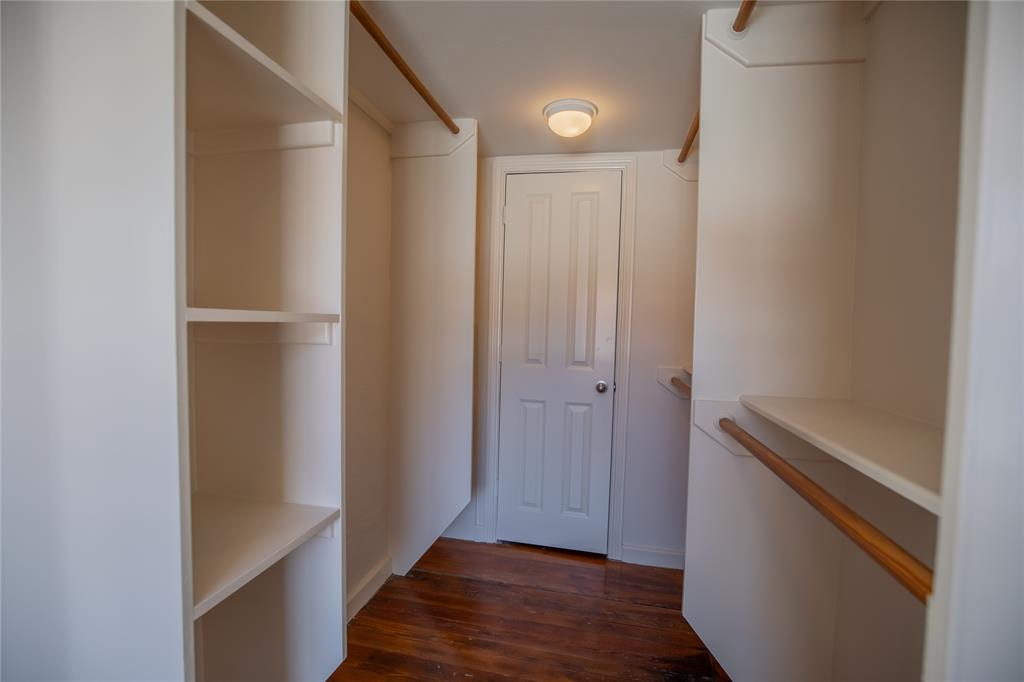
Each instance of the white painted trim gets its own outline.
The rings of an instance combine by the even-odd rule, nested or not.
[[[656,379],[660,386],[679,400],[690,401],[691,395],[686,394],[674,386],[671,382],[673,378],[678,378],[691,387],[692,392],[692,374],[682,367],[662,366],[656,367]]]
[[[489,308],[485,397],[485,420],[486,500],[478,500],[478,504],[486,502],[491,512],[484,517],[485,525],[481,533],[485,541],[496,542],[498,431],[500,380],[499,366],[502,310],[504,226],[502,216],[506,198],[506,177],[510,174],[605,170],[619,170],[622,174],[622,186],[615,383],[617,398],[614,402],[611,486],[609,516],[608,557],[614,559],[623,559],[622,524],[625,471],[631,319],[636,211],[638,157],[634,154],[596,153],[588,154],[520,156],[495,158],[491,180],[489,232],[490,264],[488,275]]]
[[[439,121],[412,122],[396,126],[392,133],[391,148],[391,159],[396,159],[435,156],[452,156],[468,142],[475,137],[477,132],[477,120],[468,118],[454,119],[461,132],[453,134]]]
[[[866,52],[866,38],[862,12],[850,3],[799,3],[795,4],[770,4],[758,5],[751,21],[756,30],[747,29],[740,33],[731,30],[736,11],[732,8],[712,9],[705,12],[703,26],[703,39],[725,55],[745,68],[754,68],[851,63],[864,62]]]
[[[346,610],[347,622],[351,620],[365,606],[392,575],[392,558],[388,556],[383,559],[365,575],[359,581],[355,587],[349,591]]]
[[[351,103],[357,107],[384,129],[389,134],[393,133],[396,124],[368,98],[365,94],[358,90],[350,87],[349,92],[349,99]]]
[[[662,151],[662,162],[664,167],[683,180],[687,182],[697,182],[699,178],[699,140],[697,141],[698,147],[691,152],[684,163],[680,164],[678,161],[678,150],[672,149]]]
[[[620,560],[627,563],[683,570],[685,554],[683,550],[673,550],[649,546],[635,545],[623,543]]]

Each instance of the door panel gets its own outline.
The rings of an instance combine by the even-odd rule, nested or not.
[[[498,539],[606,553],[611,458],[613,390],[619,244],[621,172],[615,171],[509,175],[507,182],[500,393]],[[595,388],[603,380],[609,389],[602,393]]]

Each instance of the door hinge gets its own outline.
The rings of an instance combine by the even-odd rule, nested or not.
[[[510,210],[510,206],[506,205],[502,207],[502,221],[503,225],[507,225],[509,220]]]

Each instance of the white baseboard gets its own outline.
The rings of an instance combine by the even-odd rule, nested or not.
[[[349,621],[366,605],[392,574],[392,562],[390,556],[384,558],[359,581],[355,588],[351,590],[347,600],[347,617]]]
[[[653,547],[634,545],[623,543],[620,560],[627,563],[683,570],[685,556],[684,551]]]

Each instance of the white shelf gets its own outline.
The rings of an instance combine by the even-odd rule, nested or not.
[[[845,400],[811,399],[759,396],[741,396],[740,402],[755,413],[798,436],[877,482],[934,514],[939,515],[943,436],[940,429]]]
[[[206,8],[192,0],[186,4],[187,14],[187,126],[189,130],[225,130],[326,120],[341,121],[344,115]]]
[[[341,321],[338,314],[269,311],[230,309],[202,308],[188,307],[186,311],[186,321],[191,322],[263,323],[335,323]]]
[[[338,508],[332,508],[275,502],[248,501],[196,493],[192,497],[192,544],[194,575],[194,620],[199,618],[261,573],[338,519],[340,515]]]

